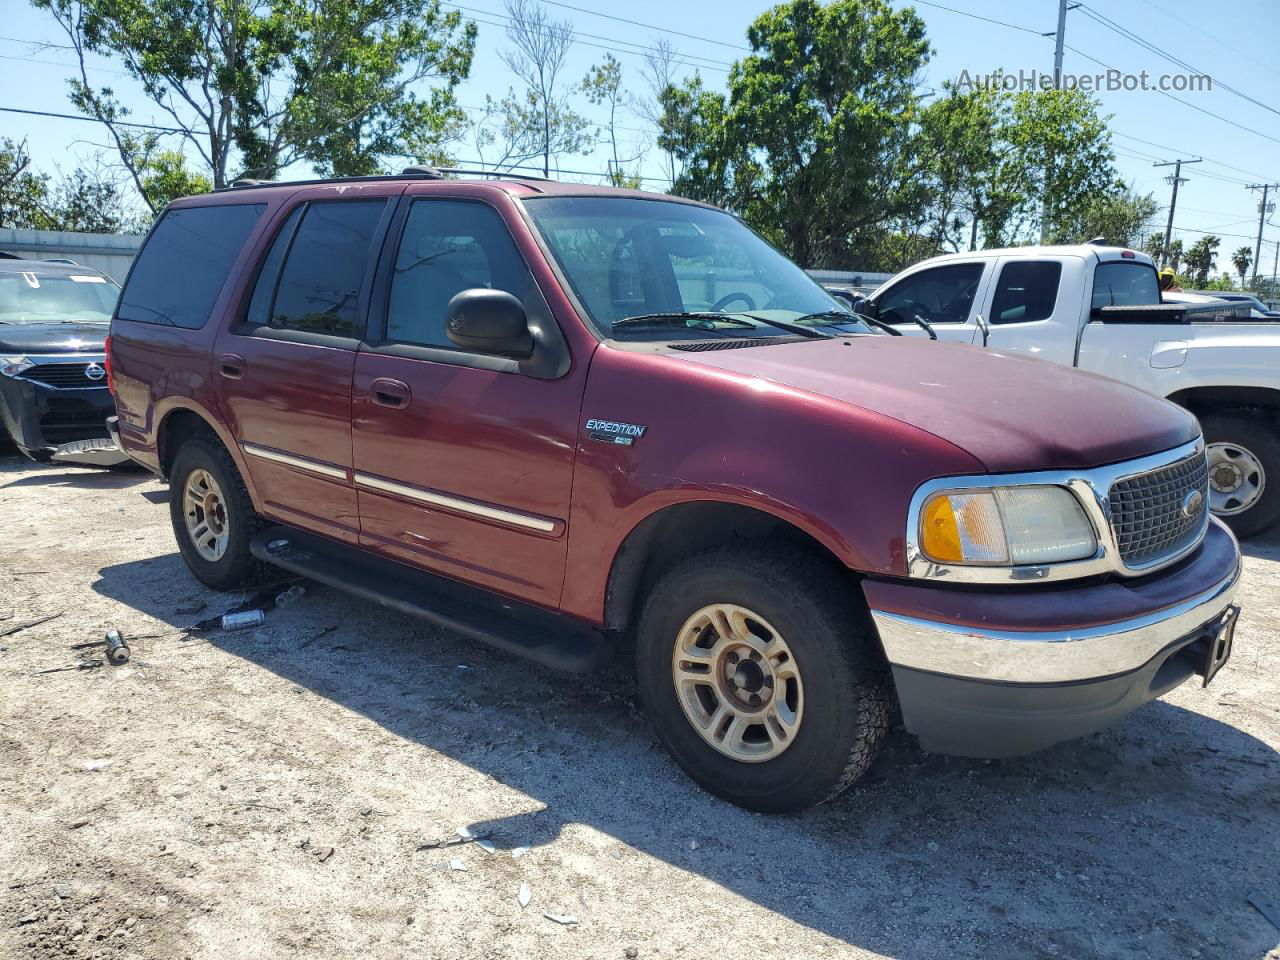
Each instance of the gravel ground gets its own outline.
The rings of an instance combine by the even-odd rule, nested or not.
[[[1248,902],[1251,894],[1280,906],[1280,537],[1249,545],[1235,659],[1207,691],[1190,682],[1106,733],[1015,761],[985,763],[928,756],[898,734],[865,780],[841,799],[798,817],[752,816],[698,791],[660,751],[637,708],[627,666],[586,681],[558,676],[317,585],[257,631],[185,639],[178,629],[231,606],[243,596],[212,594],[190,578],[176,553],[167,519],[167,488],[144,474],[38,466],[0,456],[0,629],[53,613],[57,618],[0,639],[0,956],[148,958],[653,957],[935,957],[1280,958],[1280,931]],[[85,655],[69,646],[97,639],[111,626],[133,639],[128,667],[39,674]],[[492,851],[474,843],[421,850],[461,829],[490,837]]]

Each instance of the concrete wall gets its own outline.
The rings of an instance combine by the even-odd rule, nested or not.
[[[122,283],[142,241],[142,236],[78,233],[0,228],[0,251],[31,259],[67,258],[102,271]]]
[[[815,270],[806,270],[819,283],[826,284],[872,288],[876,288],[894,275],[890,273],[859,271]]]

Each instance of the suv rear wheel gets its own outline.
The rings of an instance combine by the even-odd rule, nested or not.
[[[1263,419],[1262,412],[1238,411],[1205,414],[1201,419],[1209,465],[1209,508],[1241,538],[1258,534],[1280,521],[1280,434]]]
[[[211,437],[197,436],[186,441],[177,452],[170,474],[170,507],[171,521],[180,551],[191,572],[204,584],[218,590],[234,589],[256,578],[262,566],[251,556],[249,542],[261,525],[235,463],[222,445]]]
[[[838,795],[867,769],[887,725],[890,683],[865,611],[858,605],[853,584],[804,551],[767,549],[750,543],[695,555],[668,571],[650,593],[641,617],[638,644],[640,693],[655,731],[678,764],[705,789],[736,804],[759,811],[778,812],[801,809]]]

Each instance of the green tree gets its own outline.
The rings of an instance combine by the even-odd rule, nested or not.
[[[1158,266],[1163,257],[1165,246],[1165,234],[1161,231],[1157,231],[1148,235],[1142,246],[1142,251],[1149,254]]]
[[[1231,256],[1231,261],[1240,277],[1240,284],[1242,291],[1245,287],[1247,273],[1253,261],[1253,252],[1251,248],[1247,246],[1240,246]]]
[[[187,167],[185,157],[177,151],[160,151],[151,156],[143,170],[141,183],[149,207],[154,210],[161,210],[169,203],[181,197],[209,192],[213,189],[213,184],[208,177],[192,171]]]
[[[15,141],[6,137],[0,144],[0,227],[24,229],[43,229],[48,227],[48,219],[45,207],[48,197],[48,177],[34,171],[25,140]]]
[[[1184,251],[1181,239],[1175,239],[1168,247],[1167,251],[1170,265],[1176,274],[1184,257]]]
[[[1108,244],[1118,246],[1133,246],[1140,235],[1143,227],[1158,210],[1158,204],[1150,194],[1140,196],[1123,183],[1116,183],[1110,190],[1085,198],[1080,205],[1063,215],[1056,228],[1056,237],[1061,242],[1086,242],[1101,236]]]
[[[1221,239],[1212,235],[1203,235],[1186,253],[1184,257],[1184,264],[1189,275],[1197,287],[1205,287],[1209,282],[1209,277],[1212,271],[1216,269],[1216,255]]]
[[[145,199],[142,177],[158,147],[155,136],[138,137],[119,123],[129,115],[111,87],[93,87],[84,62],[91,52],[115,58],[202,161],[215,187],[226,186],[236,175],[270,178],[292,162],[305,161],[327,175],[374,172],[387,157],[412,156],[461,135],[464,119],[452,91],[470,71],[476,28],[456,11],[443,12],[439,0],[121,0],[31,0],[56,18],[80,58],[80,77],[71,82],[71,102],[107,127],[122,162]],[[429,79],[440,83],[422,98],[415,89]]]
[[[675,113],[659,142],[678,144],[686,164],[673,192],[727,204],[805,267],[848,265],[862,238],[883,233],[883,225],[911,210],[907,148],[918,109],[915,79],[930,55],[923,22],[911,8],[896,12],[885,0],[836,0],[823,6],[815,0],[791,0],[760,15],[747,30],[751,53],[730,69],[727,99],[706,91],[695,81],[664,97]]]

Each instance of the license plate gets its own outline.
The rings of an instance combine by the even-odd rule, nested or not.
[[[1203,686],[1208,686],[1218,672],[1228,661],[1232,653],[1234,632],[1240,611],[1239,607],[1231,606],[1213,626],[1213,633],[1203,672]]]

